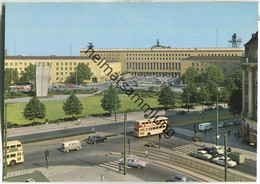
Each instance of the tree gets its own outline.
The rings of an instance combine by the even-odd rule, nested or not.
[[[206,103],[208,103],[210,100],[210,94],[206,89],[205,87],[201,87],[199,91],[198,92],[198,100],[201,104]]]
[[[199,82],[198,79],[199,79],[199,75],[197,70],[193,67],[189,67],[182,76],[182,81],[186,84],[191,82],[195,83]]]
[[[106,111],[110,111],[109,112],[111,116],[113,110],[115,113],[115,110],[119,109],[121,106],[121,102],[118,96],[118,92],[117,91],[113,86],[114,85],[110,84],[109,89],[105,91],[104,92],[104,96],[101,100],[101,104],[102,108]]]
[[[77,67],[76,68],[75,72],[70,75],[66,80],[66,82],[71,83],[83,84],[84,79],[85,80],[89,80],[90,79],[92,75],[91,70],[88,65],[88,64],[83,63],[79,63]]]
[[[200,77],[202,83],[206,90],[210,95],[210,101],[212,105],[215,100],[216,102],[216,99],[218,91],[218,87],[222,85],[224,82],[225,78],[221,68],[217,66],[211,66],[207,68],[206,71],[203,72]]]
[[[18,82],[18,74],[17,70],[12,69],[8,68],[6,68],[5,71],[4,76],[5,74],[4,83],[4,89],[7,90],[8,90],[10,85],[14,83]]]
[[[23,114],[24,118],[35,121],[36,118],[40,119],[44,119],[46,112],[45,105],[42,103],[34,96],[29,102],[24,109],[24,110]]]
[[[75,115],[77,115],[81,113],[83,109],[82,104],[79,99],[78,99],[74,93],[72,93],[64,103],[63,101],[63,105],[62,108],[64,112],[67,115],[71,115],[74,119]]]
[[[160,92],[159,91],[158,100],[159,104],[164,106],[165,110],[166,109],[170,107],[173,107],[175,103],[174,93],[169,86],[162,86],[162,88]]]
[[[35,84],[35,65],[34,65],[30,63],[28,67],[24,68],[26,69],[20,73],[21,77],[20,78],[20,83],[23,84],[27,84],[29,83],[33,85]]]
[[[187,83],[183,89],[183,93],[181,95],[183,103],[188,103],[188,98],[189,96],[189,101],[190,103],[194,103],[198,101],[198,92],[196,84],[194,82],[190,81],[191,82]]]
[[[221,99],[219,100],[225,102],[223,103],[228,103],[231,93],[232,92],[228,90],[226,86],[224,87],[223,87],[220,93],[219,99]]]
[[[225,79],[225,77],[223,73],[221,68],[217,66],[212,66],[208,67],[205,71],[201,73],[201,79],[203,83],[207,83],[207,81],[212,81],[219,85],[223,84]]]
[[[242,72],[241,70],[237,70],[234,75],[233,74],[232,79],[228,84],[228,88],[227,88],[230,92],[230,96],[228,102],[229,110],[233,115],[237,114],[240,115],[242,108]]]

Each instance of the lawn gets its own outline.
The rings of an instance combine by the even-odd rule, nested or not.
[[[173,118],[171,118],[169,119],[170,125],[175,126],[180,126],[192,124],[203,123],[203,122],[216,121],[216,113],[215,111],[211,112],[205,112],[205,111],[201,113],[196,112],[192,113],[189,115],[180,116],[176,116]],[[219,111],[219,121],[228,119],[240,117],[237,115],[238,116],[233,116],[232,113],[227,110],[221,110],[223,111]]]
[[[99,96],[95,96],[80,98],[80,100],[83,105],[83,110],[81,114],[78,116],[80,117],[88,115],[95,114],[107,113],[107,111],[104,111],[101,106],[101,101],[100,103],[102,96],[97,95]],[[23,124],[27,124],[32,123],[32,121],[24,119],[23,116],[23,111],[26,104],[27,103],[10,103],[7,107],[7,121],[12,123]],[[50,121],[56,120],[60,118],[65,118],[70,117],[65,115],[62,109],[62,107],[64,100],[59,100],[61,101],[50,101],[42,102],[45,104],[46,110],[46,115],[45,119],[37,120],[39,122],[44,122],[46,118]],[[141,110],[141,109],[136,102],[129,97],[125,95],[119,95],[119,97],[121,101],[121,107],[118,112],[122,112],[125,110],[129,109],[132,111],[136,111]],[[156,98],[143,98],[146,103],[150,105],[151,109],[153,107],[157,107],[159,106]]]

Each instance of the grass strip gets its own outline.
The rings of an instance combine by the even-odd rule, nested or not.
[[[216,121],[216,115],[202,115],[204,116],[195,117],[187,119],[177,120],[170,121],[170,125],[176,126],[180,126],[194,124],[205,122],[212,121]],[[222,120],[226,120],[241,117],[239,116],[233,116],[232,113],[228,112],[224,113],[219,115],[219,121]]]
[[[38,142],[49,140],[57,139],[62,138],[76,136],[83,135],[87,134],[96,133],[95,131],[89,131],[91,132],[87,132],[72,134],[59,136],[47,138],[37,139],[36,140],[24,141],[24,142],[22,141],[23,144]]]

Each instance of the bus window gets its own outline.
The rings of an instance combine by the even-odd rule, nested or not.
[[[21,144],[18,144],[17,147],[21,147]]]
[[[15,157],[16,155],[15,154],[11,154],[10,157]]]
[[[15,148],[15,145],[12,145],[9,147],[14,148]]]
[[[17,156],[21,156],[21,153],[17,153]]]

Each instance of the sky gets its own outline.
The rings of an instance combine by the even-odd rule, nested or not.
[[[6,3],[6,37],[5,44],[8,51],[8,55],[30,55],[37,56],[60,55],[69,56],[71,47],[71,55],[79,57],[80,49],[86,48],[89,42],[93,42],[94,48],[149,48],[156,44],[156,40],[160,39],[160,45],[169,46],[173,48],[195,48],[216,47],[217,33],[218,28],[218,47],[231,47],[227,41],[231,39],[232,34],[236,33],[238,38],[242,39],[241,48],[251,37],[251,35],[257,31],[257,2],[242,2],[194,3],[184,3]]]

